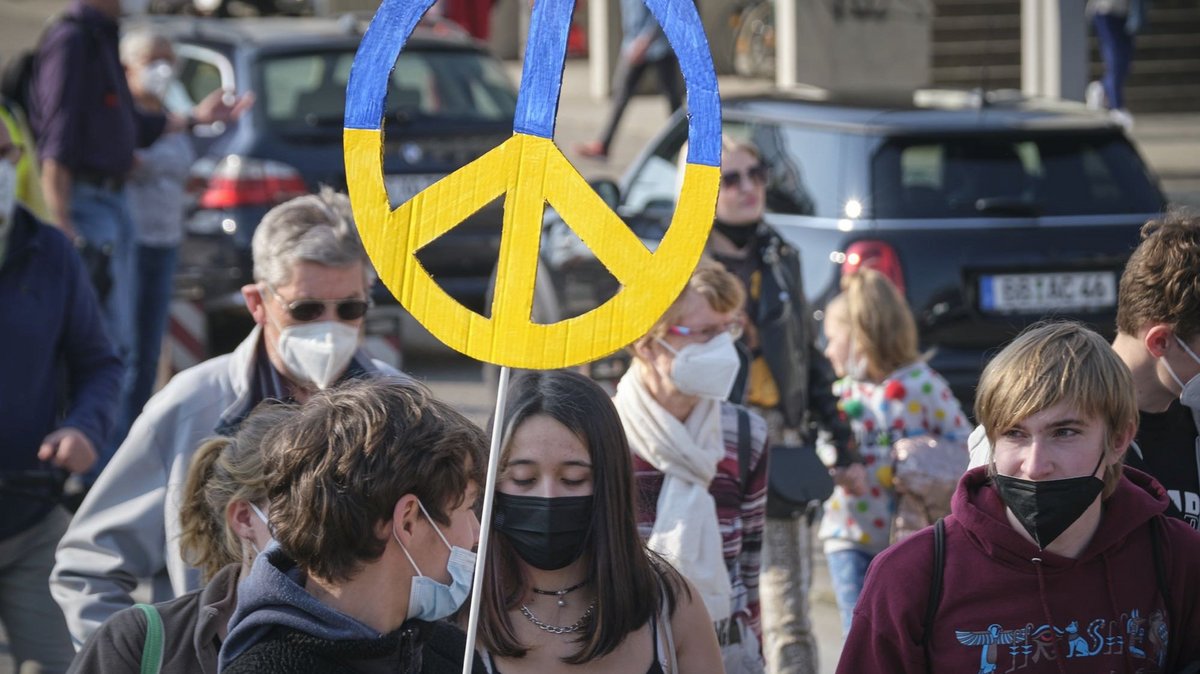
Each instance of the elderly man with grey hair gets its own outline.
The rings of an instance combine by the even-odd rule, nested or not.
[[[299,197],[274,208],[263,218],[252,241],[255,282],[242,288],[242,294],[257,326],[233,353],[214,358],[179,374],[150,401],[88,495],[59,546],[50,583],[53,596],[63,610],[77,649],[108,616],[134,603],[131,594],[141,578],[153,578],[156,601],[199,588],[199,576],[181,556],[178,544],[180,491],[195,448],[203,439],[216,434],[231,434],[256,405],[267,398],[303,402],[315,391],[344,380],[392,370],[359,350],[360,334],[373,274],[354,225],[348,198],[325,188],[320,194]]]

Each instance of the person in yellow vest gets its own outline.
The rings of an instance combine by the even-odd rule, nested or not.
[[[43,222],[53,222],[52,218],[43,196],[40,181],[40,172],[38,168],[36,146],[25,114],[17,105],[5,100],[0,100],[0,121],[4,124],[13,143],[22,148],[22,154],[17,164],[17,183],[16,198],[26,209]]]

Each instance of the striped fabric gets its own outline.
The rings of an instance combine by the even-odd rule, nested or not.
[[[709,490],[715,500],[724,550],[724,556],[732,587],[732,616],[741,616],[761,640],[759,597],[759,581],[767,489],[767,463],[764,459],[766,443],[766,424],[755,414],[751,412],[751,465],[745,490],[741,486],[738,462],[737,405],[722,403],[721,421],[726,450]],[[649,539],[656,514],[658,497],[663,483],[663,474],[638,456],[632,455],[638,494],[638,528],[643,540]]]

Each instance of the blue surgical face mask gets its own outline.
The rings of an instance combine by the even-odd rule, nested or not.
[[[271,540],[267,543],[268,547],[275,542],[273,535],[273,530],[265,513],[254,503],[248,501],[249,506],[272,535]],[[256,555],[258,555],[262,552],[255,543],[252,538],[249,542]]]
[[[423,574],[393,529],[393,537],[412,565],[417,574],[412,580],[407,618],[428,621],[436,621],[452,615],[465,601],[470,593],[477,554],[463,548],[451,545],[426,510],[422,503],[418,500],[419,507],[435,531],[450,551],[447,567],[451,580],[450,586],[443,584]]]

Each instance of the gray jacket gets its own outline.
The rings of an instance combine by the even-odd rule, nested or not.
[[[180,534],[178,511],[188,467],[197,446],[236,416],[249,414],[255,393],[253,385],[261,329],[256,327],[234,352],[208,360],[175,376],[147,405],[132,426],[127,437],[88,494],[59,545],[50,581],[51,594],[63,611],[75,645],[78,649],[107,618],[134,603],[131,595],[140,579],[154,579],[154,600],[166,600],[199,587],[199,573],[182,559],[177,541]],[[395,370],[359,351],[352,365],[368,371],[395,374]]]

